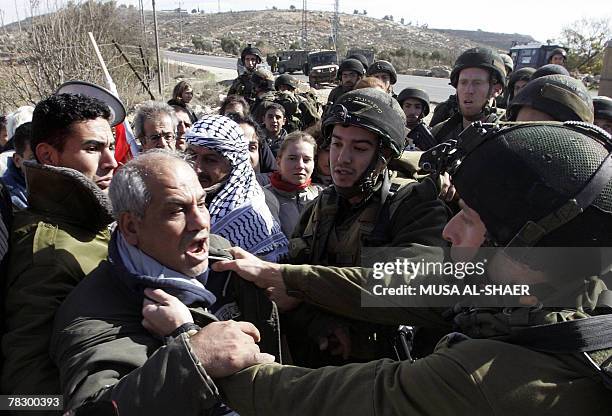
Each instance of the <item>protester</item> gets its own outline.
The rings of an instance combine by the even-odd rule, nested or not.
[[[27,122],[19,126],[15,131],[12,138],[15,151],[11,159],[8,160],[8,168],[2,178],[11,196],[12,205],[15,210],[19,210],[27,208],[27,196],[26,183],[23,168],[24,161],[33,159],[34,155],[30,146],[31,134],[31,122]]]
[[[255,172],[251,165],[247,145],[240,127],[228,117],[217,115],[208,115],[199,120],[186,135],[188,150],[194,160],[195,167],[200,183],[207,193],[207,201],[211,219],[211,231],[227,239],[232,243],[252,253],[274,261],[279,260],[287,251],[287,240],[266,204],[263,190],[257,182]]]
[[[278,170],[271,175],[271,183],[265,187],[273,192],[279,203],[279,219],[284,234],[290,238],[302,212],[308,203],[316,198],[319,192],[320,188],[312,183],[311,177],[315,166],[316,142],[309,134],[301,132],[294,132],[287,135],[280,147],[277,158]]]
[[[182,108],[186,111],[189,116],[190,120],[192,124],[197,120],[197,117],[192,109],[189,105],[193,98],[193,90],[190,84],[186,81],[181,81],[176,84],[173,90],[173,94],[172,98],[168,102],[169,105],[174,106],[178,106]]]
[[[2,391],[8,394],[60,394],[59,375],[48,354],[53,319],[56,309],[75,286],[106,257],[110,233],[108,228],[112,220],[110,205],[106,194],[117,165],[113,155],[114,140],[110,126],[120,123],[122,119],[112,119],[109,107],[100,100],[83,95],[60,94],[50,96],[37,104],[33,113],[30,144],[37,161],[24,162],[29,207],[15,214],[11,234],[8,270],[3,283],[6,288],[3,318],[6,330],[2,338],[2,350],[5,360],[2,372]]]
[[[177,128],[177,119],[174,111],[172,107],[166,103],[154,101],[146,101],[137,107],[133,123],[133,128],[135,136],[141,142],[143,152],[154,148],[168,149],[175,150],[176,146]]]
[[[211,272],[208,268],[210,255],[220,255],[229,242],[210,233],[210,218],[204,203],[205,195],[192,168],[179,156],[166,150],[152,150],[129,162],[118,171],[109,190],[117,225],[109,246],[109,258],[92,271],[66,300],[58,311],[50,353],[60,370],[66,409],[77,409],[87,415],[113,407],[116,414],[164,414],[201,415],[204,408],[214,415],[234,414],[219,403],[218,391],[211,378],[232,374],[238,366],[273,361],[274,357],[259,351],[271,353],[280,360],[278,316],[273,305],[261,290],[231,274]],[[189,309],[178,319],[168,325],[158,325],[156,320],[175,304]],[[220,367],[215,364],[227,358],[235,363]],[[239,319],[254,322],[215,322],[218,320]],[[244,352],[234,356],[238,343]]]

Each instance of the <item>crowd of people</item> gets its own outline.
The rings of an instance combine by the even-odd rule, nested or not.
[[[374,414],[469,415],[479,414],[608,415],[612,406],[612,302],[609,256],[594,257],[591,249],[611,247],[612,232],[612,99],[592,95],[564,69],[565,50],[552,51],[549,66],[513,70],[512,60],[484,47],[469,49],[458,56],[449,79],[457,93],[434,109],[426,91],[415,86],[394,93],[398,75],[390,62],[353,55],[340,63],[337,84],[324,105],[292,75],[276,76],[261,67],[262,53],[251,45],[241,52],[245,72],[234,81],[217,114],[196,114],[191,104],[195,91],[187,81],[178,82],[168,102],[146,101],[137,105],[131,126],[138,151],[120,165],[114,156],[117,132],[127,113],[115,95],[101,87],[62,89],[31,107],[21,107],[0,119],[1,215],[0,234],[2,333],[0,391],[7,395],[63,395],[65,411],[77,415],[281,415]],[[462,298],[445,306],[405,306],[373,292],[373,264],[387,258],[422,264],[471,261],[495,246],[486,283],[533,284],[537,290],[518,304],[481,307]],[[387,290],[416,286],[438,276],[404,276],[376,280]],[[569,253],[549,261],[532,254],[544,247],[566,253],[577,247],[590,251],[579,259]]]

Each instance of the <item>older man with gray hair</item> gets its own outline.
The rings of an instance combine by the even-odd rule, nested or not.
[[[142,145],[142,152],[152,149],[157,148],[176,150],[177,120],[175,110],[169,105],[165,103],[156,101],[146,101],[138,106],[133,123],[133,129],[136,137]]]
[[[173,152],[157,149],[141,155],[118,170],[111,184],[110,195],[117,226],[109,245],[109,257],[83,281],[63,303],[56,317],[50,354],[60,371],[66,410],[78,409],[87,414],[107,408],[111,414],[159,414],[200,415],[210,408],[213,415],[232,414],[219,401],[218,391],[211,378],[228,376],[244,366],[274,361],[274,357],[261,351],[269,352],[280,358],[277,311],[263,291],[250,283],[226,273],[217,273],[208,269],[210,259],[229,255],[222,249],[230,245],[223,238],[210,234],[210,217],[204,202],[206,196],[192,167]],[[189,306],[175,319],[162,319],[183,304]]]

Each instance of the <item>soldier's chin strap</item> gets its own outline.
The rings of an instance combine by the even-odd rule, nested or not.
[[[384,172],[388,162],[384,156],[382,150],[382,144],[380,143],[376,154],[372,159],[369,165],[359,179],[351,187],[341,187],[334,184],[337,193],[346,199],[349,199],[358,196],[368,197],[373,193],[381,175]],[[379,168],[382,162],[382,169]]]

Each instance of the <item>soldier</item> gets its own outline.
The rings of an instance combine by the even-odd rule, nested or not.
[[[304,130],[313,125],[320,120],[320,116],[319,111],[320,105],[315,95],[309,92],[303,93],[299,91],[299,81],[293,76],[286,74],[282,74],[276,78],[274,85],[277,92],[282,92],[292,94],[296,97],[299,103],[298,107],[299,111],[300,126],[300,130]]]
[[[503,60],[506,71],[507,79],[510,76],[514,69],[514,63],[512,59],[509,55],[505,54],[500,54],[500,56]]]
[[[456,139],[459,133],[474,121],[493,122],[498,119],[496,109],[491,106],[491,101],[502,93],[505,86],[506,78],[504,63],[498,54],[490,49],[478,47],[467,50],[458,57],[456,61],[450,76],[451,84],[457,91],[457,97],[459,112],[444,122],[433,127],[432,132],[436,140],[440,143],[450,139]]]
[[[360,79],[365,75],[365,70],[361,62],[356,59],[344,59],[340,65],[338,71],[338,80],[340,81],[340,85],[334,88],[329,94],[327,104],[328,108],[337,101],[340,96],[347,92],[352,90]]]
[[[269,71],[260,67],[252,73],[251,82],[254,94],[253,99],[250,105],[250,112],[257,123],[263,124],[263,117],[265,114],[267,104],[274,101],[275,97],[274,92],[274,75]]]
[[[256,92],[251,79],[258,64],[262,63],[262,53],[258,48],[252,47],[250,44],[242,50],[240,59],[246,70],[243,74],[237,77],[233,82],[228,92],[228,95],[242,95],[250,104],[255,100]]]
[[[608,97],[604,96],[598,96],[593,98],[594,112],[594,124],[600,127],[606,131],[610,134],[612,134],[612,99]]]
[[[565,49],[561,48],[555,48],[551,53],[549,56],[548,60],[548,64],[554,64],[564,66],[566,65],[567,56],[567,52]]]
[[[353,54],[349,56],[347,56],[347,59],[355,59],[361,62],[363,66],[366,71],[368,70],[369,62],[367,58],[362,54]]]
[[[397,74],[395,69],[391,63],[384,60],[380,60],[375,62],[369,66],[367,72],[367,76],[372,76],[377,78],[382,81],[387,92],[396,98],[397,97],[393,92],[393,86],[397,81]]]
[[[514,98],[507,111],[507,120],[512,121],[579,121],[592,123],[594,118],[592,98],[582,83],[574,78],[562,75],[550,75],[531,80]]]
[[[508,108],[509,104],[521,89],[529,82],[531,77],[534,73],[536,69],[529,67],[524,67],[512,73],[509,79],[507,90],[506,108]]]
[[[423,90],[416,88],[407,88],[401,91],[397,99],[406,117],[406,127],[410,130],[407,136],[407,144],[405,150],[427,150],[437,144],[428,126],[423,122],[423,118],[427,116],[430,111],[430,106],[429,95]]]
[[[544,293],[538,295],[539,303],[535,307],[455,308],[455,331],[442,339],[432,354],[415,362],[382,360],[356,365],[310,369],[272,364],[254,366],[218,382],[231,408],[244,416],[259,414],[289,415],[378,414],[460,415],[523,414],[546,416],[563,414],[608,415],[612,404],[610,381],[612,357],[610,302],[605,299],[610,293],[601,279],[594,277],[601,269],[599,263],[580,261],[581,267],[575,267],[576,258],[559,256],[553,263],[535,266],[529,255],[513,257],[513,252],[500,249],[494,259],[507,265],[489,273],[491,281],[510,279],[516,283],[540,281],[542,286],[555,285],[570,288],[574,296],[573,305],[550,303]],[[490,245],[505,247],[509,245],[544,247],[609,247],[612,242],[612,199],[610,137],[587,126],[540,125],[517,126],[468,139],[476,146],[464,153],[453,178],[464,201],[464,209],[446,227],[445,234],[453,244],[475,232],[484,240],[485,231]],[[303,287],[307,297],[320,291],[320,275],[313,273]],[[290,291],[299,291],[283,267],[280,272]],[[255,274],[268,272],[267,267],[260,267]],[[566,266],[572,271],[559,274]],[[537,229],[538,234],[523,231]]]
[[[387,169],[389,161],[401,156],[405,141],[405,117],[397,101],[387,94],[373,87],[348,92],[341,97],[323,121],[324,147],[330,146],[329,156],[333,185],[323,190],[314,203],[303,212],[290,242],[290,262],[301,266],[266,265],[276,270],[268,275],[272,280],[255,282],[261,286],[278,288],[283,293],[275,293],[275,298],[285,310],[294,309],[298,300],[285,296],[283,278],[305,283],[304,276],[315,275],[333,285],[334,281],[341,286],[346,284],[353,289],[341,290],[344,300],[337,300],[338,309],[330,308],[337,313],[348,304],[359,305],[359,291],[355,291],[354,279],[360,279],[363,269],[349,267],[362,265],[362,254],[370,247],[400,247],[405,258],[437,258],[437,247],[445,245],[440,234],[447,218],[443,203],[437,198],[438,190],[430,179],[419,183],[413,180],[401,179]],[[355,352],[352,359],[391,356],[391,336],[395,336],[397,327],[371,325],[371,315],[365,312],[347,324]],[[300,337],[301,344],[292,337],[293,357],[310,366],[328,364],[330,357],[317,357],[318,347],[316,352]],[[314,312],[308,304],[294,310],[290,327],[299,328],[299,335],[315,331],[314,326],[300,324],[307,311]],[[340,318],[324,317],[320,327],[326,327]],[[326,296],[331,292],[323,291],[319,295]],[[319,306],[321,299],[311,302]]]

